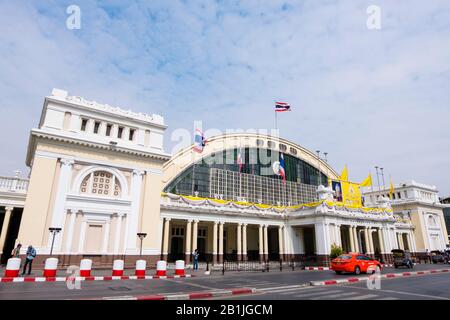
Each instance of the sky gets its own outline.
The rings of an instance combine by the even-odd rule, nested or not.
[[[67,90],[69,94],[139,112],[162,114],[168,127],[165,138],[166,151],[171,152],[177,141],[172,141],[172,132],[181,128],[193,131],[194,121],[202,120],[204,130],[215,128],[222,131],[236,129],[266,129],[274,127],[274,101],[286,101],[292,105],[293,112],[280,114],[277,121],[281,136],[314,151],[328,152],[329,163],[338,171],[348,164],[351,180],[362,181],[370,171],[375,176],[374,166],[384,167],[387,181],[390,174],[394,183],[410,180],[437,186],[441,195],[450,195],[450,0],[386,0],[234,1],[218,0],[194,1],[182,0],[128,1],[0,0],[0,176],[11,176],[17,168],[26,176],[25,159],[30,129],[37,127],[44,99],[54,87]],[[78,5],[81,13],[81,29],[68,29],[66,23],[70,15],[66,11],[70,5]],[[379,29],[368,29],[367,22],[371,15],[366,9],[375,4],[381,11]]]

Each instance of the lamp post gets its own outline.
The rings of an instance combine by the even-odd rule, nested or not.
[[[57,234],[63,229],[61,228],[50,227],[49,230],[52,235],[52,242],[51,247],[50,256],[52,256],[53,249],[55,237],[56,235]]]
[[[139,236],[140,242],[140,258],[142,255],[142,246],[143,240],[147,235],[147,233],[137,233],[138,238]]]

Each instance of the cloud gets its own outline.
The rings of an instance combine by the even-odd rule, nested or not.
[[[24,162],[29,129],[37,125],[44,97],[55,87],[66,89],[72,94],[134,110],[164,115],[169,126],[165,146],[171,151],[170,132],[181,127],[191,130],[194,120],[203,120],[205,128],[268,128],[274,125],[272,106],[274,100],[281,99],[291,102],[295,110],[288,116],[279,115],[279,124],[282,136],[314,150],[328,151],[331,163],[339,170],[345,164],[349,164],[351,179],[362,180],[374,165],[384,166],[396,182],[413,178],[422,182],[437,185],[443,193],[450,193],[450,174],[448,170],[450,128],[447,123],[450,116],[450,64],[450,4],[444,1],[364,1],[159,1],[78,1],[82,14],[82,30],[68,30],[65,26],[67,16],[65,9],[73,2],[51,0],[46,2],[28,1],[1,2],[0,6],[3,13],[0,23],[0,111],[3,119],[0,129],[0,148],[8,152],[0,160],[0,174],[9,175],[16,167],[25,171]],[[369,31],[366,26],[366,8],[373,4],[380,5],[382,12],[382,30]]]

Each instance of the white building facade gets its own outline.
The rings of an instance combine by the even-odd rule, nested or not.
[[[52,249],[63,265],[73,264],[86,257],[93,259],[95,264],[105,265],[121,257],[129,266],[142,256],[151,264],[160,259],[172,260],[185,259],[189,264],[193,250],[198,249],[201,260],[219,264],[225,260],[295,260],[318,265],[328,264],[332,245],[340,246],[347,252],[364,252],[389,262],[391,249],[402,248],[418,253],[423,247],[436,248],[444,244],[440,234],[443,230],[437,207],[428,202],[422,215],[406,214],[395,199],[392,203],[385,197],[374,199],[371,207],[349,208],[333,200],[333,192],[325,186],[330,179],[339,179],[338,175],[328,163],[309,150],[287,140],[263,134],[230,134],[211,137],[200,154],[191,146],[170,157],[163,149],[163,136],[166,126],[161,116],[140,114],[70,96],[64,91],[55,89],[45,100],[39,126],[31,131],[26,162],[31,168],[29,181],[16,178],[0,178],[0,214],[4,208],[1,236],[4,261],[15,244],[34,245],[38,253],[37,265],[47,257]],[[281,179],[277,170],[281,158],[285,160],[286,180]],[[53,245],[49,228],[60,228]],[[18,218],[11,224],[11,208],[18,208]],[[147,234],[141,244],[138,233]],[[418,229],[423,230],[421,239],[417,234]]]

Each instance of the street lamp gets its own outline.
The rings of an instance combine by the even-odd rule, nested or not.
[[[139,236],[140,242],[140,256],[142,256],[142,246],[143,240],[147,235],[147,233],[137,233],[138,238]]]
[[[58,234],[62,229],[63,228],[58,228],[50,227],[49,230],[52,235],[52,243],[51,247],[50,256],[52,255],[54,243],[55,238],[56,234]]]

